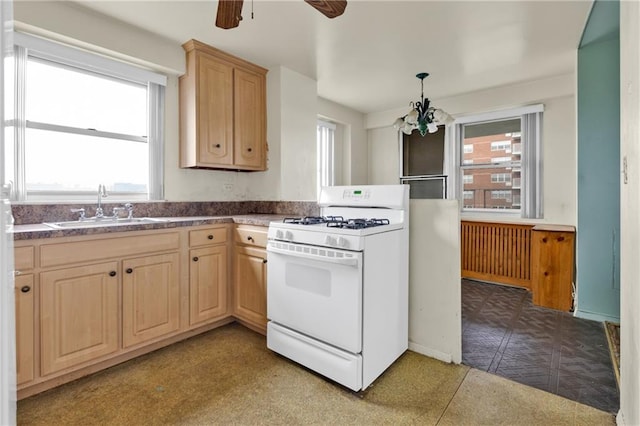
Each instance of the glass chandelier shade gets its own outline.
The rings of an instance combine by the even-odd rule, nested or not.
[[[409,103],[412,109],[404,116],[397,119],[394,123],[394,128],[401,131],[407,135],[411,134],[414,129],[418,129],[421,135],[424,136],[428,133],[435,133],[438,129],[437,124],[443,124],[448,125],[454,121],[454,118],[441,109],[430,106],[430,100],[424,97],[424,79],[430,74],[422,72],[415,76],[421,80],[421,97],[419,101]]]

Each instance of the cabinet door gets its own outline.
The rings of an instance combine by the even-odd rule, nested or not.
[[[265,77],[236,68],[234,76],[234,96],[235,102],[234,106],[235,120],[234,129],[235,151],[235,164],[243,168],[259,170],[265,170],[266,125],[265,120],[266,115],[265,96]]]
[[[34,376],[34,279],[34,274],[27,274],[15,276],[16,332],[16,353],[17,385],[33,380]]]
[[[40,312],[41,362],[42,376],[109,354],[118,350],[118,290],[117,261],[40,273]]]
[[[190,250],[190,324],[192,325],[226,315],[227,311],[227,246],[214,246]]]
[[[166,254],[129,259],[123,261],[123,285],[122,289],[123,327],[123,344],[125,348],[141,343],[178,330],[179,326],[179,253]]]
[[[248,321],[262,328],[266,327],[267,320],[266,315],[266,251],[262,249],[258,249],[249,247],[236,246],[235,267],[235,281],[234,285],[235,303],[235,313],[238,318]]]
[[[204,166],[211,165],[233,165],[233,67],[228,64],[218,61],[205,54],[198,54],[197,88],[196,92],[198,116],[197,124],[198,140],[198,165]]]

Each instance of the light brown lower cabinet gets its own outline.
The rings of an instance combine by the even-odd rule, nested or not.
[[[572,287],[574,272],[575,230],[574,226],[554,225],[538,225],[532,228],[532,300],[534,304],[563,311],[570,311],[573,305],[573,291]]]
[[[190,326],[217,318],[228,314],[227,293],[228,282],[227,277],[227,266],[228,258],[226,245],[220,245],[189,250],[190,260],[189,268],[190,308]]]
[[[235,305],[234,313],[236,317],[258,327],[259,330],[266,331],[267,317],[266,304],[267,262],[265,249],[237,245],[235,249],[234,287]]]
[[[113,261],[91,265],[67,268],[40,273],[40,329],[41,351],[41,374],[46,375],[116,352],[119,348],[118,315],[119,311],[118,300],[118,262]]]
[[[34,379],[34,337],[35,327],[34,305],[35,301],[34,294],[34,274],[17,275],[15,279],[16,333],[16,350],[17,384],[19,385],[30,381]]]
[[[180,323],[179,253],[170,253],[123,260],[122,265],[123,269],[122,290],[123,346],[127,348],[159,337],[178,330]]]
[[[185,338],[233,321],[234,317],[255,331],[266,332],[266,227],[242,225],[215,224],[175,230],[155,230],[44,239],[15,242],[15,265],[19,272],[15,279],[18,397],[23,398]],[[235,246],[229,244],[233,229]]]

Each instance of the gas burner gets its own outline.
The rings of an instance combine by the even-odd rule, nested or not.
[[[305,225],[309,225],[325,223],[326,219],[322,217],[312,216],[301,217],[293,218],[284,218],[282,223],[287,223]]]
[[[389,225],[390,223],[388,219],[366,219],[359,218],[355,219],[339,220],[335,221],[327,222],[327,227],[332,227],[350,229],[361,229],[374,227],[376,226]]]

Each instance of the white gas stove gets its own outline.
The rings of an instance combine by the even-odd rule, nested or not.
[[[269,227],[267,248],[268,256],[267,314],[268,318],[267,343],[269,348],[353,390],[365,389],[408,347],[408,255],[409,185],[384,185],[380,186],[347,186],[322,188],[319,201],[321,217],[288,218],[281,222],[272,222]]]

